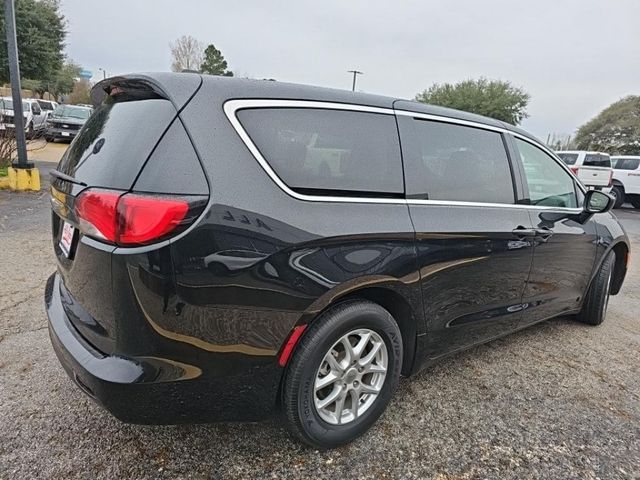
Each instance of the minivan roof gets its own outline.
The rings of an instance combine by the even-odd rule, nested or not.
[[[194,83],[201,82],[201,89],[214,89],[217,94],[230,99],[249,98],[257,98],[320,101],[351,104],[383,108],[393,108],[469,121],[506,129],[527,137],[543,144],[543,142],[524,130],[502,121],[464,111],[421,103],[413,100],[331,88],[290,83],[271,80],[262,80],[217,76],[187,72],[176,73],[160,72],[130,74],[106,79],[95,85],[94,89],[102,89],[112,81],[138,79],[153,83],[169,96],[180,103],[187,100],[193,90]]]

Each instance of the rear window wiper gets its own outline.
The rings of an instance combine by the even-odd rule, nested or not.
[[[57,170],[51,170],[50,173],[51,176],[72,183],[83,186],[87,186],[87,184],[83,182],[78,180],[71,176],[61,172]]]

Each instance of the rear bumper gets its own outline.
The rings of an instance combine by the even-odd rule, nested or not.
[[[253,367],[251,376],[215,377],[206,374],[206,369],[158,356],[130,357],[119,355],[106,355],[92,347],[78,332],[70,321],[62,305],[60,294],[60,276],[56,272],[47,281],[45,292],[45,305],[49,321],[48,325],[53,349],[68,375],[84,392],[119,419],[129,423],[152,424],[169,424],[223,421],[257,421],[268,417],[274,413],[279,382],[282,372],[275,362]]]

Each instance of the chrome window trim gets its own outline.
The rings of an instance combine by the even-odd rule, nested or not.
[[[396,110],[396,115],[417,118],[445,123],[450,123],[493,131],[501,133],[510,133],[510,131],[504,128],[495,126],[472,121],[437,115],[432,114],[428,114],[406,110]]]
[[[425,205],[459,207],[504,208],[538,210],[551,210],[575,213],[581,212],[582,208],[574,208],[513,204],[490,203],[446,200],[399,199],[349,196],[330,196],[301,194],[288,187],[270,166],[238,119],[236,114],[239,110],[249,108],[314,108],[351,111],[393,115],[409,116],[442,122],[474,127],[511,135],[522,139],[550,154],[569,174],[573,176],[567,166],[552,153],[548,148],[525,136],[504,128],[449,117],[388,108],[320,101],[267,99],[229,99],[223,105],[224,113],[239,137],[265,172],[283,192],[296,199],[304,201],[338,203],[362,203],[408,205]],[[577,183],[584,192],[584,187]]]

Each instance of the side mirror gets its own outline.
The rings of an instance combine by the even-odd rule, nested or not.
[[[598,190],[588,190],[585,195],[583,207],[584,213],[591,215],[591,214],[602,213],[606,212],[612,209],[615,202],[612,196]]]

